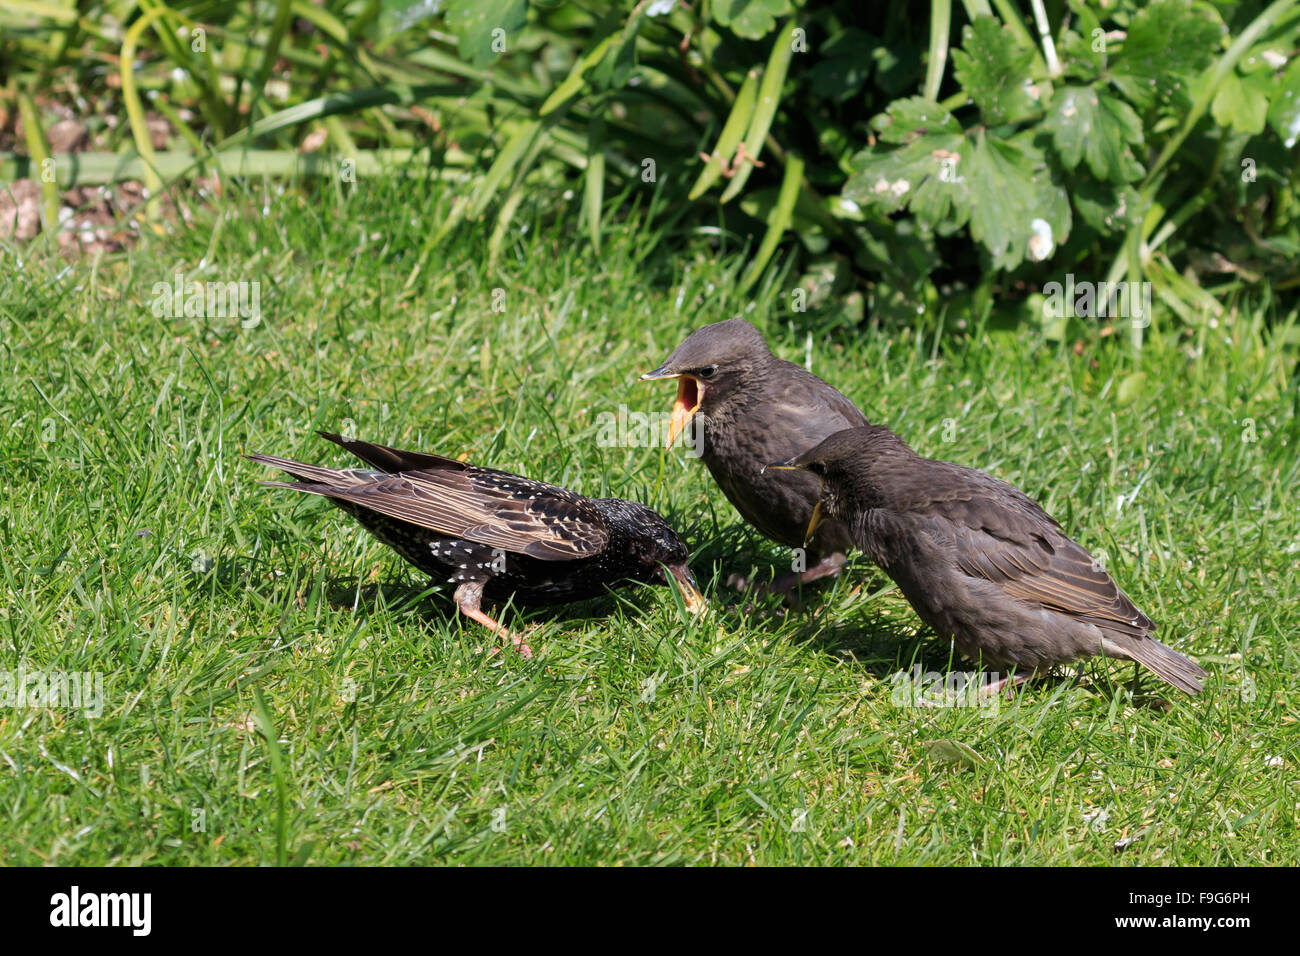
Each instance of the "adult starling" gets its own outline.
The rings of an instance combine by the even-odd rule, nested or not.
[[[372,469],[333,469],[255,453],[248,458],[284,470],[298,481],[263,483],[326,496],[438,584],[454,586],[454,600],[460,612],[510,641],[525,658],[533,655],[526,642],[480,609],[482,598],[501,603],[513,598],[519,605],[560,604],[593,597],[625,582],[666,583],[669,574],[677,581],[689,610],[696,611],[705,603],[687,566],[688,549],[659,514],[640,504],[615,498],[588,498],[561,487],[436,455],[397,449],[319,431],[320,435],[353,453]]]
[[[815,478],[797,471],[764,471],[767,463],[791,457],[845,427],[865,425],[868,420],[854,404],[831,385],[797,365],[775,356],[755,327],[743,319],[735,318],[702,327],[687,337],[657,369],[642,376],[643,380],[677,378],[680,385],[669,428],[668,445],[693,422],[691,440],[723,493],[745,519],[768,538],[792,548],[806,547],[806,569],[783,576],[773,587],[780,591],[838,573],[853,542],[847,526],[835,519],[820,522],[811,538],[804,540],[820,492]]]
[[[980,471],[916,455],[898,436],[882,426],[866,426],[839,431],[808,451],[771,467],[809,472],[821,481],[821,510],[849,526],[855,543],[892,578],[922,620],[954,643],[967,657],[1031,674],[1080,657],[1099,654],[1140,663],[1173,686],[1192,694],[1201,691],[1205,670],[1152,637],[1155,625],[1119,588],[1099,563],[1083,548],[1064,534],[1057,522],[1019,489]]]

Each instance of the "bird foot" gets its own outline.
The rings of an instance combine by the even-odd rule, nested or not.
[[[847,556],[839,551],[827,556],[817,563],[803,571],[787,573],[775,581],[770,589],[773,593],[789,594],[803,585],[812,583],[821,579],[836,576],[847,561]]]
[[[1008,700],[1012,698],[1015,687],[1028,681],[1036,675],[1030,672],[1002,678],[984,685],[981,689],[982,694],[992,697],[1005,690],[1005,695]]]
[[[800,586],[837,575],[847,561],[847,557],[842,553],[837,552],[828,556],[806,570],[799,572],[790,572],[778,578],[770,585],[756,584],[740,574],[731,574],[726,581],[727,586],[741,593],[751,590],[757,593],[767,593],[788,595]]]
[[[497,632],[499,636],[510,641],[515,651],[519,653],[522,658],[530,659],[534,656],[531,648],[523,638],[514,633],[502,628]],[[502,647],[492,647],[488,653],[488,656],[494,656],[502,650]]]
[[[467,617],[483,625],[504,641],[508,641],[521,657],[528,659],[533,658],[533,652],[525,639],[488,615],[481,610],[482,583],[461,584],[456,590],[454,597],[459,611]],[[493,648],[489,656],[498,652],[499,648]]]

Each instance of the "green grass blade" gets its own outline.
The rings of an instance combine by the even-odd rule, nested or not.
[[[584,176],[583,217],[595,253],[599,256],[601,247],[601,223],[606,165],[605,158],[605,123],[603,110],[598,108],[592,115],[588,125],[587,167]]]
[[[951,0],[931,0],[930,41],[926,76],[923,89],[925,98],[937,103],[948,54],[951,13]]]
[[[519,126],[498,155],[477,189],[467,211],[467,217],[473,221],[481,216],[510,172],[520,172],[524,157],[533,147],[542,129],[542,122],[538,120],[528,120]]]
[[[257,726],[266,743],[273,777],[273,784],[276,795],[276,857],[277,865],[284,866],[288,864],[287,847],[287,828],[288,824],[287,803],[287,785],[284,766],[276,729],[270,713],[259,687],[255,684],[252,689],[254,700],[254,714]]]
[[[135,80],[134,64],[136,49],[143,31],[167,8],[158,8],[146,12],[127,30],[120,53],[120,72],[123,101],[126,109],[134,143],[144,165],[144,181],[150,193],[150,199],[146,206],[146,215],[151,215],[157,207],[156,202],[157,194],[162,190],[162,182],[155,168],[155,156]]]
[[[293,0],[279,0],[271,34],[266,44],[262,61],[253,84],[253,97],[260,96],[274,67],[284,36],[292,19],[294,8]]]
[[[758,97],[751,123],[744,142],[748,156],[742,162],[720,200],[724,204],[738,195],[755,167],[753,161],[758,159],[779,105],[781,93],[793,55],[794,46],[791,35],[795,20],[790,19],[778,31],[759,89]]]
[[[52,233],[59,229],[59,197],[58,168],[52,159],[38,111],[29,94],[21,90],[18,94],[19,111],[23,121],[25,137],[33,168],[38,173],[34,178],[41,184],[42,198],[41,210],[44,229]]]
[[[725,163],[729,163],[734,155],[746,128],[751,123],[758,94],[759,68],[754,68],[748,72],[737,95],[717,143],[705,167],[687,196],[689,200],[694,201],[715,184],[720,177]]]
[[[765,234],[757,252],[749,264],[748,268],[741,280],[739,288],[742,293],[746,292],[758,278],[772,256],[780,240],[790,225],[794,208],[800,192],[804,169],[804,162],[802,158],[793,154],[788,154],[783,178],[777,200],[769,214]]]

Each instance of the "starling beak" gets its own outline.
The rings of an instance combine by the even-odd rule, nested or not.
[[[805,546],[812,541],[815,532],[824,517],[824,511],[822,502],[819,498],[814,507],[804,538]],[[805,471],[806,469],[793,465],[788,461],[766,465],[763,470]]]
[[[675,378],[679,379],[679,390],[673,409],[666,441],[667,446],[671,447],[676,438],[686,427],[699,409],[706,389],[705,384],[697,377],[688,373],[674,373],[665,370],[665,365],[640,377],[641,381]]]
[[[864,415],[835,388],[800,367],[775,356],[752,324],[738,318],[705,326],[688,336],[658,368],[642,376],[642,380],[678,379],[678,391],[669,427],[669,443],[694,421],[700,455],[720,488],[745,520],[770,539],[787,546],[808,548],[808,570],[784,576],[774,587],[781,591],[837,573],[853,543],[847,527],[835,519],[813,520],[820,490],[814,478],[794,470],[765,468],[766,463],[788,459],[842,428],[868,424]]]
[[[948,638],[969,658],[1033,673],[1086,656],[1098,655],[1139,662],[1171,685],[1189,693],[1201,692],[1205,670],[1152,637],[1156,625],[1124,594],[1096,560],[1063,532],[1058,523],[1020,490],[980,471],[918,456],[899,437],[881,426],[868,426],[841,430],[805,453],[772,467],[807,470],[822,482],[821,501],[829,515],[850,527],[856,544],[893,579],[922,620]]]
[[[319,431],[369,465],[371,469],[332,469],[256,453],[246,457],[290,473],[297,481],[263,482],[326,497],[356,518],[370,532],[432,578],[434,584],[452,586],[459,611],[512,643],[525,658],[533,653],[526,643],[480,609],[483,597],[498,603],[513,599],[521,605],[559,604],[590,598],[628,582],[664,584],[672,577],[692,613],[704,608],[704,601],[687,566],[688,550],[660,515],[638,503],[612,498],[588,498],[557,486],[441,456],[401,450]]]
[[[684,563],[665,567],[676,581],[683,596],[684,605],[687,611],[693,614],[700,614],[708,608],[693,576]]]

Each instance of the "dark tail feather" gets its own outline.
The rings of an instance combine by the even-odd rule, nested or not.
[[[1103,645],[1108,655],[1136,661],[1173,686],[1190,694],[1197,694],[1203,690],[1201,680],[1208,677],[1208,673],[1194,662],[1151,637],[1126,639],[1111,637],[1103,640]]]
[[[466,463],[439,455],[402,450],[356,439],[351,439],[321,430],[316,434],[342,447],[374,468],[390,473],[409,471],[452,468],[462,470],[468,467]]]

